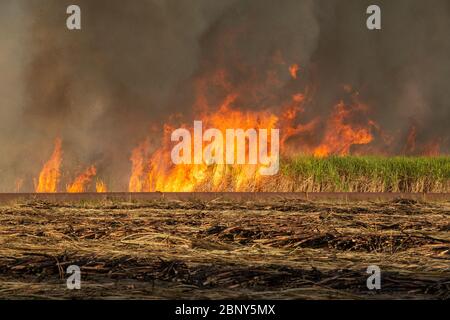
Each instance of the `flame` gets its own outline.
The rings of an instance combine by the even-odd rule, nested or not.
[[[237,52],[234,73],[227,73],[228,60],[221,61],[211,70],[209,63],[205,62],[208,70],[192,78],[195,99],[191,109],[195,115],[195,120],[202,120],[203,132],[211,128],[218,129],[225,138],[227,129],[260,130],[280,129],[280,150],[285,157],[304,154],[322,157],[333,155],[380,153],[390,154],[394,139],[390,132],[384,132],[379,124],[367,116],[369,107],[359,100],[359,93],[349,84],[343,84],[341,101],[337,100],[335,105],[331,104],[329,113],[322,109],[319,116],[314,98],[317,86],[309,85],[300,88],[298,79],[300,68],[298,64],[287,64],[278,50],[271,59],[275,66],[264,68],[259,65],[248,65],[239,61]],[[171,152],[174,145],[170,138],[174,129],[182,127],[192,132],[193,128],[186,115],[172,114],[164,124],[155,126],[158,132],[162,132],[158,143],[147,138],[133,149],[130,156],[131,168],[128,184],[128,191],[135,192],[246,191],[257,191],[265,178],[259,174],[261,165],[221,164],[195,164],[173,165],[171,157]],[[44,166],[40,174],[35,192],[56,192],[60,177],[60,168],[62,159],[61,140],[57,138],[52,156]],[[417,144],[418,130],[414,125],[409,132],[404,150],[405,154],[420,153],[430,155],[438,155],[440,150],[440,141],[433,141],[427,144]],[[93,164],[66,187],[67,192],[84,192],[98,172]],[[192,144],[191,153],[193,158],[203,158],[203,154],[199,154],[212,142],[202,142],[202,148],[195,148]],[[107,185],[99,178],[94,185],[97,192],[107,192]],[[232,33],[224,43],[231,44],[233,37]],[[246,142],[245,153],[248,159],[250,152]],[[16,184],[17,193],[22,187],[22,182]],[[235,160],[238,152],[235,144]]]
[[[38,183],[36,188],[36,192],[41,193],[53,193],[57,192],[57,186],[59,181],[60,175],[60,168],[62,160],[62,141],[58,137],[55,141],[55,145],[54,150],[50,158],[44,165],[40,173]]]
[[[170,156],[171,147],[170,134],[173,130],[173,126],[166,123],[161,147],[150,153],[148,144],[144,142],[134,149],[131,156],[132,170],[129,185],[129,192],[140,192],[159,191],[166,192],[179,191],[184,192],[206,190],[229,190],[238,191],[252,189],[263,179],[258,173],[259,165],[192,164],[188,165],[173,165]],[[295,124],[296,118],[305,111],[304,103],[308,98],[302,93],[297,93],[292,96],[290,101],[283,106],[280,113],[276,114],[268,110],[252,111],[243,111],[232,108],[239,96],[235,94],[228,94],[216,112],[211,112],[204,108],[200,117],[205,127],[218,129],[224,137],[226,130],[230,128],[253,129],[268,129],[283,128],[279,143],[284,147],[288,142],[289,138],[298,136],[299,134],[315,132],[319,120],[315,119],[305,123]],[[326,128],[324,137],[320,144],[311,151],[317,158],[334,154],[343,155],[350,153],[350,146],[368,144],[374,140],[371,131],[372,125],[377,129],[377,124],[371,119],[359,123],[352,118],[365,113],[368,107],[360,102],[354,97],[353,103],[348,105],[341,101],[334,107],[333,112],[326,123]],[[195,150],[192,146],[191,152],[195,158]],[[148,158],[145,154],[151,154]]]
[[[92,179],[96,174],[96,170],[95,166],[90,166],[80,175],[76,178],[72,184],[68,185],[66,189],[68,193],[80,193],[85,192],[85,191],[87,184],[89,184]]]
[[[154,151],[148,158],[145,154],[149,151],[148,144],[142,143],[133,150],[131,158],[132,166],[129,188],[129,192],[139,192],[160,191],[164,192],[179,191],[183,192],[207,190],[227,190],[240,191],[255,187],[262,178],[259,172],[261,165],[236,165],[217,164],[211,165],[203,164],[181,165],[173,166],[170,156],[171,147],[170,134],[175,127],[165,123],[164,137],[162,139],[162,146]],[[205,128],[217,128],[225,137],[227,129],[239,128],[243,130],[254,129],[267,129],[270,133],[270,129],[282,128],[280,140],[280,149],[290,137],[313,130],[317,123],[316,119],[305,124],[294,124],[298,115],[304,111],[303,103],[306,99],[305,93],[295,93],[291,98],[281,109],[280,113],[276,114],[268,110],[252,111],[242,111],[233,107],[239,97],[238,93],[231,93],[226,96],[216,111],[209,111],[206,98],[201,89],[197,101],[201,113],[200,119],[203,123]],[[226,78],[221,71],[215,79],[230,89],[230,85],[226,82]],[[247,145],[245,151],[247,158],[249,150]],[[195,156],[193,147],[190,152]]]
[[[145,167],[146,155],[147,157],[149,147],[148,140],[146,140],[133,150],[132,154],[130,159],[132,163],[132,170],[131,176],[129,182],[129,192],[143,192],[143,179]]]
[[[285,102],[279,103],[272,108],[268,107],[256,110],[243,110],[237,106],[249,97],[255,98],[257,104],[262,101],[279,101],[279,96],[265,92],[280,84],[274,72],[267,72],[266,83],[237,87],[230,81],[225,69],[219,69],[196,82],[197,96],[194,108],[197,112],[196,120],[201,120],[205,129],[210,128],[218,129],[225,137],[227,129],[268,129],[281,129],[280,142],[280,150],[284,151],[284,155],[301,153],[310,154],[320,157],[334,154],[343,155],[350,153],[351,146],[356,145],[369,144],[373,139],[371,128],[378,125],[370,119],[362,122],[354,120],[364,114],[369,108],[358,100],[358,93],[348,89],[347,94],[352,94],[352,103],[348,105],[341,102],[335,106],[329,118],[325,121],[317,117],[309,120],[301,119],[307,108],[306,103],[310,101],[313,91],[308,86],[304,92],[293,92]],[[196,191],[230,191],[257,190],[258,186],[263,178],[259,173],[260,165],[193,164],[185,165],[173,165],[170,155],[173,144],[170,140],[170,134],[176,126],[170,123],[165,123],[161,145],[150,152],[148,144],[143,142],[133,150],[131,157],[132,168],[129,183],[129,192],[144,192],[157,191],[166,192],[179,191],[183,192]],[[299,138],[303,135],[317,136],[317,129],[321,123],[325,123],[325,134],[320,143],[315,145]],[[208,94],[210,86],[227,93],[216,107]],[[299,67],[295,63],[288,69],[295,80]],[[196,150],[192,146],[191,151],[194,159]],[[191,126],[180,125],[191,131]],[[261,99],[261,95],[266,96],[266,100]],[[248,156],[248,144],[245,152]],[[206,143],[202,142],[204,148]]]
[[[105,183],[101,180],[97,180],[96,183],[96,192],[99,193],[106,193],[107,191],[107,187]]]
[[[148,146],[145,142],[134,149],[131,157],[132,171],[129,183],[129,192],[135,192],[162,191],[166,192],[175,191],[187,192],[197,190],[206,184],[210,190],[221,190],[227,183],[226,178],[232,173],[231,189],[238,190],[260,178],[258,171],[260,165],[234,165],[218,164],[210,165],[206,164],[178,165],[173,165],[170,156],[172,144],[170,140],[170,135],[173,129],[170,125],[165,125],[162,147],[156,150],[146,162],[145,155],[148,150]],[[217,111],[213,112],[206,112],[200,117],[205,127],[218,129],[225,138],[227,128],[239,128],[244,130],[261,128],[269,130],[277,128],[279,117],[267,111],[259,111],[255,112],[235,110],[230,106],[237,100],[237,95],[231,94],[226,97]],[[191,151],[194,158],[196,155],[193,147]],[[248,157],[248,144],[245,152]],[[235,145],[235,155],[238,153]],[[203,143],[204,148],[207,143]]]
[[[344,155],[349,154],[351,145],[362,144],[367,144],[373,141],[373,137],[370,131],[370,127],[361,126],[357,126],[346,123],[355,111],[360,110],[364,107],[359,105],[355,106],[347,106],[342,101],[335,106],[333,115],[328,119],[325,136],[323,141],[319,146],[315,148],[314,153],[315,157],[323,157],[331,154]]]
[[[290,74],[293,79],[297,79],[297,74],[300,68],[299,67],[297,64],[294,64],[290,66],[289,69]]]

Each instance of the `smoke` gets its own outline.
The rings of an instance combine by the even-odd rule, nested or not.
[[[408,130],[412,123],[416,123],[423,143],[432,139],[441,140],[441,152],[448,153],[450,145],[450,130],[448,124],[450,113],[450,93],[447,88],[450,82],[450,39],[447,34],[450,27],[450,2],[443,0],[434,1],[433,5],[419,0],[379,1],[375,2],[382,8],[382,31],[369,31],[365,28],[366,8],[374,1],[331,1],[319,0],[321,33],[318,47],[314,54],[314,62],[318,69],[319,85],[323,88],[317,104],[322,108],[333,102],[342,83],[351,84],[371,107],[375,119],[385,129],[393,133],[404,134]],[[395,145],[394,153],[401,151],[401,145]]]
[[[26,140],[27,135],[26,128],[21,121],[21,116],[26,103],[26,97],[25,86],[26,80],[24,75],[29,58],[25,52],[28,33],[28,18],[24,11],[21,3],[14,1],[9,1],[0,3],[0,68],[1,72],[0,79],[0,176],[2,181],[0,183],[0,191],[6,191],[3,188],[4,184],[9,183],[9,190],[12,188],[14,179],[18,177],[22,165],[26,165],[26,163],[18,164],[15,160],[22,155],[27,146],[21,143]]]
[[[95,164],[113,190],[125,190],[130,168],[129,158],[131,149],[152,132],[151,127],[166,121],[173,114],[195,117],[196,94],[200,80],[217,70],[227,70],[226,86],[231,84],[240,94],[236,103],[238,107],[255,109],[264,106],[276,106],[279,92],[291,90],[289,73],[283,73],[291,63],[299,63],[302,71],[302,86],[314,82],[317,93],[309,108],[310,116],[327,115],[341,97],[343,84],[350,84],[371,108],[375,120],[387,131],[404,136],[412,122],[419,126],[420,140],[440,139],[442,152],[449,151],[449,120],[450,46],[448,32],[450,25],[450,3],[446,0],[435,0],[432,6],[420,0],[377,1],[382,9],[382,31],[367,31],[365,10],[371,1],[303,0],[200,0],[190,1],[168,0],[75,0],[45,0],[3,0],[0,5],[0,145],[0,191],[9,190],[19,176],[31,182],[51,152],[55,137],[62,137],[64,144],[63,178],[70,179],[74,173]],[[82,9],[82,31],[68,31],[65,26],[67,5],[77,3]],[[223,93],[207,89],[211,104],[219,102]],[[394,149],[399,152],[403,146],[397,144]],[[207,81],[203,86],[214,87]]]

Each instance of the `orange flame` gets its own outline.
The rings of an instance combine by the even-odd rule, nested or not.
[[[57,192],[57,186],[59,181],[60,175],[60,168],[62,160],[62,148],[61,150],[62,143],[61,139],[57,138],[55,142],[54,150],[49,160],[44,164],[43,168],[40,173],[37,187],[36,188],[36,192],[41,193],[53,193]]]
[[[265,70],[257,66],[248,65],[237,62],[237,74],[228,74],[224,62],[218,64],[217,68],[196,76],[194,83],[196,95],[192,110],[196,113],[195,120],[201,120],[204,130],[212,128],[217,129],[225,138],[227,129],[260,130],[280,129],[280,150],[283,156],[306,154],[322,157],[336,155],[358,154],[360,150],[378,152],[388,145],[392,146],[393,139],[391,135],[383,131],[380,126],[366,115],[368,107],[357,100],[359,93],[348,84],[342,86],[345,99],[339,102],[332,108],[329,116],[319,117],[312,102],[316,86],[310,85],[303,91],[295,87],[299,81],[290,81],[286,86],[287,68],[292,79],[298,79],[300,68],[298,64],[287,65],[278,51],[273,58],[276,67]],[[150,144],[148,139],[138,145],[131,153],[131,173],[128,183],[129,192],[172,191],[257,191],[263,177],[259,174],[260,164],[245,165],[237,164],[193,164],[173,165],[171,157],[171,151],[174,144],[171,140],[171,133],[179,126],[192,131],[191,126],[180,121],[178,115],[172,115],[162,129],[158,124],[157,130],[164,129],[160,145]],[[61,140],[57,139],[52,156],[44,166],[39,177],[39,182],[36,187],[36,192],[57,192],[62,155]],[[435,141],[423,147],[416,142],[417,130],[413,125],[408,136],[404,152],[409,153],[421,151],[425,154],[435,155],[439,154],[439,141]],[[97,172],[95,166],[91,166],[67,186],[67,192],[84,192]],[[191,144],[192,158],[204,158],[202,153],[212,142],[201,141],[202,148],[196,148]],[[103,180],[96,180],[95,187],[97,192],[107,192],[107,188]],[[245,150],[246,160],[250,154],[247,136]],[[238,148],[236,143],[234,152],[236,160]],[[352,102],[346,103],[350,96]],[[22,183],[15,189],[20,190]],[[378,145],[379,137],[382,141]],[[372,143],[377,138],[377,143]]]
[[[293,79],[297,79],[297,75],[300,68],[299,67],[297,64],[294,64],[290,66],[289,69],[290,74]]]
[[[107,191],[107,187],[105,183],[101,180],[97,180],[96,183],[96,192],[99,193],[106,193]]]
[[[228,173],[233,172],[233,181],[229,182],[234,190],[238,190],[259,177],[259,165],[233,165],[219,164],[209,165],[205,163],[188,165],[173,165],[170,155],[172,144],[170,140],[171,127],[166,124],[163,146],[155,151],[148,159],[144,158],[148,147],[145,143],[134,149],[131,157],[132,171],[129,183],[129,192],[135,192],[162,191],[166,192],[175,191],[194,191],[208,184],[208,188],[214,190],[221,190],[227,183],[226,178]],[[228,95],[216,112],[206,112],[200,117],[205,127],[218,129],[225,137],[227,129],[238,128],[245,130],[252,129],[275,129],[279,118],[270,112],[264,111],[255,112],[234,110],[230,107],[236,99],[237,95]],[[191,154],[195,157],[195,151],[192,146]],[[248,157],[248,143],[245,152]],[[237,154],[236,144],[234,153]],[[203,141],[203,147],[207,145]]]
[[[87,184],[89,184],[92,179],[96,174],[96,170],[95,166],[90,166],[90,167],[86,169],[87,170],[77,177],[73,183],[67,186],[66,190],[70,193],[80,193],[85,192],[85,191]]]
[[[280,129],[280,148],[285,155],[303,153],[313,154],[319,157],[334,154],[344,155],[349,153],[352,145],[367,144],[374,140],[370,129],[377,124],[370,119],[363,123],[354,119],[364,114],[367,107],[358,101],[356,92],[352,95],[353,103],[347,106],[342,102],[336,106],[326,124],[325,134],[319,144],[312,142],[311,136],[316,136],[318,125],[323,120],[316,118],[309,120],[299,119],[299,115],[305,113],[306,103],[310,101],[311,88],[307,87],[305,92],[291,93],[286,102],[273,106],[276,108],[267,107],[256,111],[237,109],[238,105],[249,98],[256,99],[256,104],[268,101],[279,101],[279,97],[268,91],[279,85],[276,74],[269,72],[265,83],[253,84],[249,86],[236,87],[230,80],[225,69],[222,68],[197,80],[197,96],[194,109],[197,113],[196,120],[201,120],[204,127],[217,129],[226,137],[226,129],[267,129]],[[157,148],[151,154],[148,147],[141,144],[133,150],[131,158],[132,166],[129,187],[130,192],[169,191],[231,191],[256,190],[262,178],[259,174],[260,165],[191,164],[187,165],[173,165],[170,157],[173,144],[169,138],[174,126],[165,123],[161,147]],[[217,92],[211,97],[208,90],[211,86],[226,95],[216,108],[211,106],[211,100],[217,99]],[[295,80],[299,69],[298,65],[292,65],[289,69],[291,75]],[[301,135],[309,135],[309,141],[302,141]],[[191,151],[194,159],[196,150],[192,146]],[[245,150],[246,156],[249,156],[248,143]],[[189,126],[181,125],[189,130]],[[271,109],[280,111],[275,113]],[[205,148],[205,141],[201,144]],[[349,90],[346,94],[352,94]]]
[[[143,192],[143,179],[146,163],[145,163],[148,152],[149,145],[147,140],[146,140],[133,150],[132,154],[130,159],[132,163],[132,173],[129,182],[129,192]]]
[[[367,144],[374,140],[369,128],[361,126],[360,127],[346,123],[347,121],[355,110],[360,110],[363,106],[359,105],[355,106],[346,106],[342,101],[335,106],[334,113],[328,121],[325,136],[323,141],[314,151],[314,155],[318,157],[323,157],[332,154],[345,155],[349,154],[351,145],[362,144]]]

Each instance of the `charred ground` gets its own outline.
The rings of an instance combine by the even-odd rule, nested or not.
[[[98,202],[54,203],[39,201],[23,201],[0,206],[0,298],[82,298],[183,299],[205,298],[338,299],[419,298],[448,299],[450,285],[449,256],[450,240],[450,202],[427,203],[404,199],[386,202],[365,202],[339,203],[313,202],[281,199],[280,200],[254,201],[227,201],[219,199],[212,201],[175,201],[161,200],[150,202]],[[373,264],[380,266],[382,271],[382,288],[379,292],[369,291],[366,286],[366,268]],[[66,289],[65,269],[72,264],[80,265],[82,274],[82,290],[71,290]]]

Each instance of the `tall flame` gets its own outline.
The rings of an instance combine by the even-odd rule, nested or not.
[[[147,153],[148,155],[148,147],[149,149],[148,141],[146,140],[133,150],[132,154],[130,159],[132,163],[132,173],[129,182],[129,192],[143,192],[143,178],[146,162],[145,164],[146,158]]]
[[[291,95],[288,100],[273,108],[276,112],[272,112],[270,107],[255,111],[236,108],[240,98],[254,95],[258,100],[261,92],[265,93],[266,88],[279,85],[275,74],[269,73],[267,83],[255,85],[257,89],[235,88],[229,80],[223,68],[212,74],[212,85],[227,93],[217,107],[211,108],[208,93],[208,82],[202,77],[197,84],[197,97],[195,107],[198,113],[196,120],[201,120],[204,127],[217,129],[226,137],[226,129],[264,129],[269,130],[280,128],[280,148],[286,153],[312,153],[318,157],[334,154],[344,155],[349,153],[352,145],[367,144],[372,141],[371,127],[377,124],[371,120],[363,121],[354,121],[355,116],[364,115],[367,107],[358,101],[357,95],[352,95],[352,103],[348,105],[341,102],[335,106],[331,115],[325,123],[325,135],[318,145],[314,146],[299,139],[292,139],[298,142],[293,146],[286,147],[290,139],[299,135],[316,133],[320,119],[316,118],[309,121],[298,122],[299,115],[305,113],[305,104],[310,98],[310,88],[306,88],[305,92],[297,92]],[[262,178],[259,173],[260,165],[193,164],[187,165],[173,165],[171,159],[171,148],[173,144],[170,140],[170,134],[175,126],[171,124],[165,124],[161,146],[150,154],[148,144],[142,143],[133,150],[131,158],[132,168],[129,183],[129,192],[165,191],[228,191],[257,190],[257,186]],[[297,78],[299,66],[295,64],[288,68],[293,79]],[[196,150],[192,145],[191,154],[196,157],[195,152],[201,152],[202,148]],[[185,129],[193,129],[189,126],[182,125]],[[248,157],[248,143],[245,152]],[[268,99],[274,98],[269,92]],[[206,143],[202,142],[204,148]]]
[[[206,189],[211,190],[242,190],[256,184],[261,178],[259,171],[260,165],[233,165],[219,164],[209,165],[205,163],[188,165],[173,165],[170,157],[172,144],[170,140],[170,134],[173,128],[166,123],[162,146],[147,158],[148,145],[144,143],[140,144],[133,150],[131,158],[132,170],[129,185],[129,192],[138,192],[161,191],[165,192],[178,191],[188,192]],[[249,129],[265,129],[269,130],[278,128],[282,124],[291,123],[298,112],[302,111],[301,105],[305,98],[300,94],[294,96],[289,104],[284,107],[284,110],[279,116],[266,110],[260,111],[244,111],[233,109],[232,105],[238,97],[236,94],[229,94],[215,112],[209,112],[205,107],[200,117],[205,127],[218,129],[225,138],[227,129],[239,128],[245,131]],[[282,144],[288,137],[306,129],[302,126],[292,126],[291,130],[284,131],[280,139]],[[247,143],[244,151],[247,157],[249,151]],[[191,153],[195,159],[195,150],[192,146]],[[235,155],[238,153],[235,145]]]
[[[60,175],[60,168],[62,160],[62,143],[61,139],[57,138],[55,142],[54,150],[50,158],[44,165],[40,173],[38,183],[36,187],[36,192],[41,193],[53,193],[57,192],[57,186],[59,181]]]

